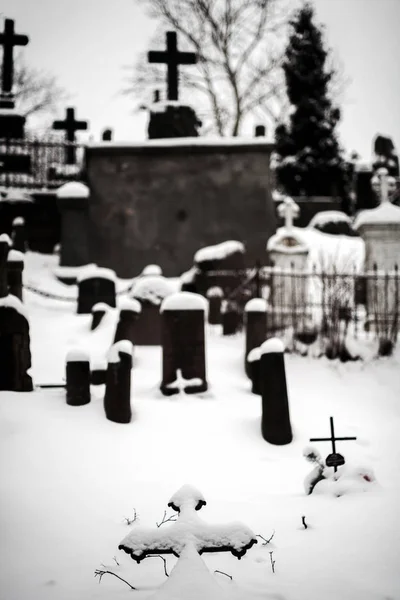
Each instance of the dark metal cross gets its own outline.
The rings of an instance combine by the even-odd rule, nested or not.
[[[65,120],[57,120],[53,122],[53,129],[58,130],[66,130],[66,140],[71,143],[74,143],[76,140],[75,132],[79,130],[87,130],[88,126],[87,121],[79,121],[75,119],[75,112],[74,108],[66,108],[66,116]],[[73,146],[68,146],[66,152],[66,164],[75,164],[76,160],[75,147]]]
[[[330,423],[331,437],[327,438],[310,438],[309,442],[322,441],[330,441],[332,444],[332,454],[336,456],[336,446],[335,442],[338,441],[356,440],[358,438],[354,437],[336,437],[334,432],[334,428],[333,417],[330,417]],[[337,467],[338,466],[334,466],[334,469],[336,473]],[[344,458],[343,461],[344,463]]]
[[[13,85],[13,75],[14,71],[13,54],[13,50],[15,46],[25,46],[28,44],[29,40],[28,36],[20,34],[16,34],[14,30],[14,20],[9,19],[5,19],[4,31],[0,35],[0,43],[3,47],[2,79],[2,94],[11,94]]]
[[[179,52],[177,46],[177,36],[176,32],[170,31],[166,33],[166,43],[167,47],[166,51],[150,51],[148,54],[148,63],[167,64],[167,84],[168,92],[167,96],[168,100],[178,100],[178,81],[179,77],[178,68],[179,65],[186,65],[195,64],[197,61],[197,57],[195,53],[187,52]]]

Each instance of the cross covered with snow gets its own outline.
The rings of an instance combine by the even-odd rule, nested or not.
[[[380,200],[381,204],[391,201],[389,199],[390,194],[396,190],[396,181],[394,177],[388,175],[388,170],[383,167],[378,169],[371,181],[371,185],[373,189],[377,194]]]
[[[289,197],[285,197],[282,203],[278,206],[277,210],[279,217],[284,218],[285,222],[285,228],[289,233],[293,227],[293,220],[299,216],[300,212],[299,206],[295,203],[293,199]]]
[[[206,503],[202,494],[192,486],[184,485],[171,498],[168,506],[179,513],[177,520],[170,525],[153,530],[134,526],[131,531],[122,541],[118,548],[127,552],[138,563],[149,555],[160,554],[173,554],[179,558],[186,550],[199,555],[205,552],[224,552],[229,551],[239,559],[257,542],[254,533],[246,526],[237,522],[226,525],[208,525],[196,514]]]

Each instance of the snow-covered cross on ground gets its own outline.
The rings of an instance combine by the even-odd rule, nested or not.
[[[293,220],[298,217],[300,212],[299,207],[294,201],[291,197],[285,197],[282,203],[278,207],[277,209],[279,217],[284,218],[285,220],[285,228],[287,232],[291,231],[293,227]]]
[[[219,587],[199,556],[204,552],[224,552],[229,551],[239,559],[258,541],[251,529],[239,522],[235,522],[227,525],[208,525],[196,514],[206,503],[202,494],[195,488],[189,485],[183,485],[173,496],[167,505],[179,513],[178,519],[165,528],[151,529],[135,527],[122,541],[118,548],[129,554],[138,563],[150,555],[173,554],[179,558],[168,580],[160,590],[161,595],[156,594],[154,598],[194,598],[193,593],[201,595],[195,597],[220,600],[223,596]],[[167,596],[161,590],[168,587]]]
[[[176,380],[165,386],[168,389],[173,390],[177,393],[187,392],[187,391],[202,385],[203,381],[199,378],[186,379],[183,377],[181,369],[177,369],[176,376]]]

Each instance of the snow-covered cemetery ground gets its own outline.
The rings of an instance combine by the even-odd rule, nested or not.
[[[78,407],[67,406],[64,388],[37,389],[30,393],[0,392],[0,521],[1,525],[0,598],[4,600],[143,600],[149,598],[168,600],[398,600],[400,596],[400,468],[400,350],[387,358],[366,357],[363,361],[343,363],[286,353],[285,358],[293,442],[282,447],[266,443],[260,431],[261,401],[244,372],[244,333],[223,337],[219,326],[207,326],[206,339],[208,391],[197,395],[162,396],[159,387],[161,379],[161,347],[135,347],[132,375],[132,422],[124,426],[106,420],[103,406],[104,386],[91,386],[91,403]],[[251,529],[259,541],[239,560],[230,553],[203,553],[200,560],[182,560],[175,586],[171,573],[178,558],[165,554],[167,578],[162,558],[149,558],[138,564],[117,547],[137,527],[153,528],[155,532],[174,527],[174,522],[155,525],[175,514],[167,505],[172,495],[185,484],[197,487],[207,502],[198,514],[206,523],[217,528],[239,521]],[[49,299],[25,290],[24,298],[31,329],[32,373],[35,385],[64,382],[66,353],[73,347],[88,350],[93,361],[105,356],[112,342],[118,311],[113,308],[98,329],[90,331],[91,315],[77,315],[75,303]],[[356,441],[337,442],[337,450],[345,456],[349,477],[317,487],[312,495],[306,495],[303,482],[313,467],[302,457],[311,437],[329,437],[329,417],[334,416],[336,436],[357,436]],[[58,282],[52,274],[58,258],[27,253],[24,282],[63,296],[73,297],[77,289]],[[352,252],[362,261],[361,240],[304,231],[316,254],[323,249],[344,260]],[[313,442],[324,458],[331,450],[328,442]],[[94,571],[112,571],[100,579]],[[121,290],[130,282],[118,281]],[[360,474],[370,473],[369,482]]]

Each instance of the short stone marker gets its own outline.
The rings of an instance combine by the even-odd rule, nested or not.
[[[327,438],[310,438],[310,441],[330,441],[332,445],[332,453],[327,456],[326,461],[326,465],[329,467],[334,467],[334,471],[337,472],[337,467],[345,464],[345,460],[343,456],[336,452],[336,441],[356,440],[356,437],[336,437],[334,431],[334,425],[333,418],[331,415],[330,420],[330,426],[331,436]]]
[[[172,294],[174,290],[169,280],[161,275],[151,273],[160,268],[156,265],[149,265],[143,272],[141,277],[137,281],[134,286],[132,293],[132,297],[139,301],[142,309],[138,317],[135,328],[135,344],[147,346],[150,345],[161,345],[161,320],[160,307],[163,300]],[[150,270],[147,274],[144,271]]]
[[[124,424],[130,423],[132,416],[130,395],[131,393],[131,377],[133,346],[130,341],[124,340],[118,342],[111,347],[108,356],[108,364],[106,378],[106,387],[104,399],[104,408],[107,419],[114,422]]]
[[[239,522],[223,525],[208,525],[196,513],[207,504],[202,494],[195,488],[189,485],[184,485],[170,499],[168,506],[178,513],[176,520],[165,526],[152,529],[138,526],[133,528],[118,547],[132,557],[138,564],[149,555],[172,554],[178,557],[178,561],[164,585],[159,590],[160,598],[166,598],[162,591],[168,592],[168,598],[178,597],[188,599],[193,597],[193,589],[197,590],[196,597],[201,597],[197,592],[208,592],[202,597],[214,600],[225,598],[223,591],[205,566],[200,555],[206,552],[231,552],[236,558],[241,559],[250,548],[258,542],[252,530],[245,525]],[[158,598],[157,592],[154,598]],[[186,576],[189,571],[190,577]]]
[[[220,325],[222,321],[222,315],[221,311],[223,298],[224,294],[222,288],[217,286],[215,286],[208,289],[206,293],[207,298],[209,303],[208,322],[211,325]]]
[[[20,252],[25,253],[27,249],[27,241],[26,232],[25,221],[23,217],[16,217],[12,223],[12,243],[13,249]]]
[[[266,324],[267,301],[262,298],[254,298],[245,304],[245,330],[246,334],[245,341],[245,370],[248,377],[251,378],[250,369],[248,362],[248,356],[250,351],[260,346],[266,339]]]
[[[0,237],[0,366],[0,390],[28,392],[33,390],[32,380],[28,372],[31,366],[29,323],[23,304],[17,297],[8,293],[7,270],[7,258],[10,246],[10,238],[3,233]]]
[[[7,259],[7,280],[9,291],[9,293],[15,296],[22,302],[23,300],[23,285],[22,276],[24,268],[24,254],[21,252],[13,249],[9,251]]]
[[[85,352],[79,349],[74,350],[70,350],[66,357],[66,401],[69,406],[80,406],[88,404],[90,401],[90,362],[89,355]]]
[[[209,305],[203,296],[189,292],[178,292],[167,297],[161,305],[162,325],[162,343],[163,351],[161,392],[165,395],[179,394],[179,387],[174,385],[177,379],[179,369],[183,378],[187,380],[197,379],[201,381],[200,385],[188,385],[183,389],[187,393],[195,393],[207,391],[205,348],[205,314]]]
[[[92,314],[91,329],[92,331],[96,329],[101,323],[106,313],[110,310],[110,306],[104,303],[96,303],[92,308]]]
[[[293,439],[290,419],[288,397],[284,359],[284,345],[281,339],[275,338],[271,338],[263,343],[260,349],[261,354],[260,365],[260,374],[262,405],[262,416],[261,427],[263,438],[268,442],[275,445],[282,445],[289,444]]]
[[[221,307],[222,321],[222,332],[224,336],[230,335],[234,335],[240,331],[242,324],[242,316],[240,312],[239,307],[237,303],[231,300],[224,300]]]
[[[261,395],[260,376],[260,371],[261,351],[260,347],[256,347],[250,351],[247,357],[247,363],[250,380],[251,378],[252,386],[251,390],[253,394]]]
[[[139,315],[142,309],[140,302],[134,299],[125,298],[120,303],[119,319],[117,325],[114,338],[114,343],[124,340],[128,340],[133,344],[135,344],[136,326]]]
[[[78,299],[77,314],[87,314],[91,313],[93,306],[98,303],[102,302],[114,308],[116,307],[116,285],[115,287],[116,277],[115,272],[109,269],[96,267],[89,267],[81,272],[78,278]]]

